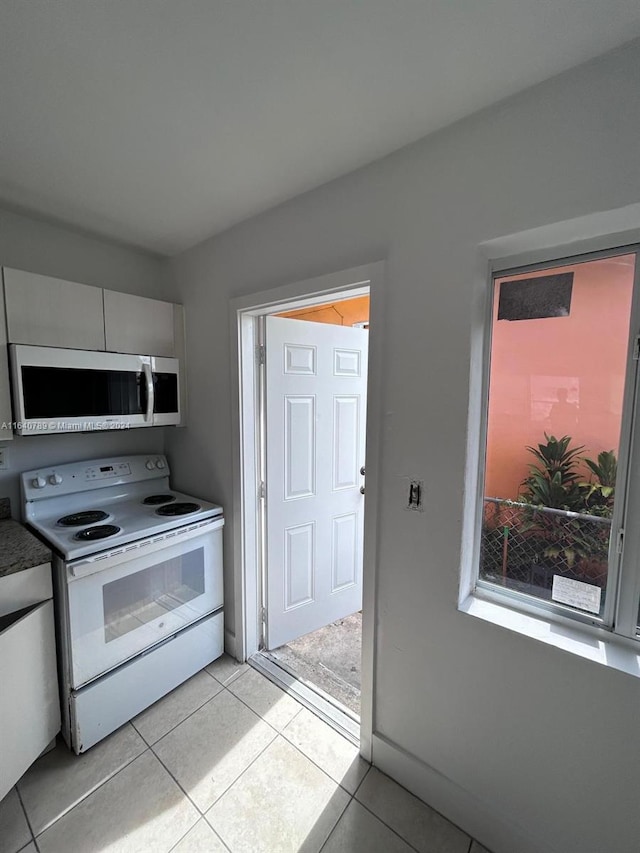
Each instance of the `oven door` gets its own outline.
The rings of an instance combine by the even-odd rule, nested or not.
[[[65,566],[65,582],[67,594],[67,632],[71,663],[71,686],[78,688],[107,671],[173,635],[181,629],[223,606],[222,559],[222,518],[202,528],[171,531],[168,539],[142,546],[131,545],[136,551],[125,552],[116,558],[110,557],[98,571],[75,578],[73,563]]]
[[[16,432],[28,435],[48,433],[119,429],[153,425],[153,391],[151,357],[144,356],[20,345],[10,345]]]

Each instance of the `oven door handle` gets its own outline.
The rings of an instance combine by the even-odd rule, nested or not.
[[[146,412],[144,416],[145,422],[150,423],[153,421],[155,397],[152,368],[150,363],[144,362],[142,365],[145,379],[147,395],[147,403]]]

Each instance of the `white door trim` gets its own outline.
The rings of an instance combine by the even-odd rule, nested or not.
[[[231,383],[232,397],[233,506],[232,510],[235,619],[235,634],[233,652],[238,660],[243,661],[259,650],[259,582],[260,560],[257,528],[259,515],[258,484],[258,438],[256,426],[258,391],[255,368],[257,339],[256,318],[263,315],[320,303],[334,297],[351,298],[369,292],[371,297],[366,451],[367,485],[364,525],[363,609],[361,724],[361,754],[370,759],[374,725],[376,588],[377,584],[377,542],[381,440],[380,419],[384,302],[384,262],[377,262],[233,299],[230,304]]]

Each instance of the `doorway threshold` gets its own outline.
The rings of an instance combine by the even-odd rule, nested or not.
[[[268,651],[260,651],[247,660],[250,665],[294,698],[356,746],[360,746],[360,719],[348,708],[316,686],[300,678],[284,664]]]

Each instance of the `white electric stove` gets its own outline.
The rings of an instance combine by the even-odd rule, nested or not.
[[[222,507],[171,489],[168,463],[163,454],[94,460],[43,468],[21,474],[24,520],[52,547],[65,740],[77,753],[84,751],[220,655],[223,650]]]

